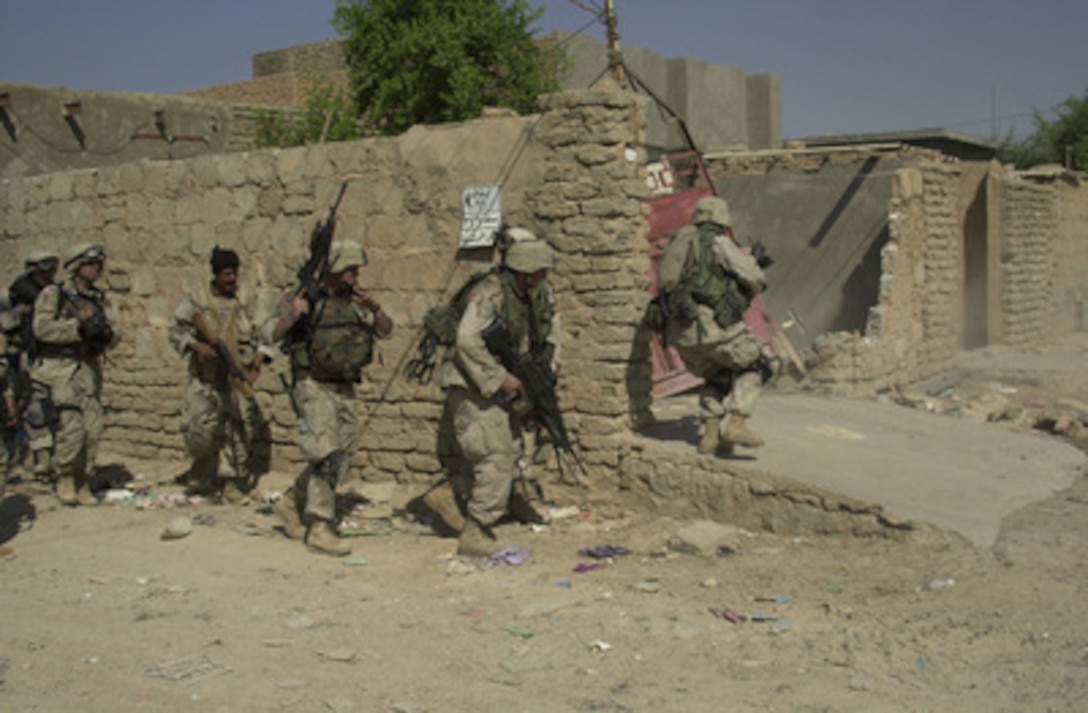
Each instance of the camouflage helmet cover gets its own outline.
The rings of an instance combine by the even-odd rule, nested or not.
[[[352,240],[335,240],[330,244],[329,271],[333,274],[338,274],[352,267],[361,267],[367,265],[367,256],[361,244]]]
[[[697,225],[704,223],[713,223],[723,227],[732,226],[731,213],[727,202],[722,198],[715,196],[709,196],[701,199],[696,203],[691,222]]]
[[[28,253],[24,264],[27,271],[47,271],[54,270],[58,267],[59,261],[59,257],[51,251],[39,249],[34,249]]]
[[[541,240],[523,240],[513,242],[507,251],[505,259],[505,263],[510,269],[520,273],[531,274],[541,270],[549,270],[554,267],[555,259],[555,254],[552,248],[545,242]]]
[[[77,244],[67,253],[64,265],[65,268],[72,272],[77,270],[86,263],[103,261],[106,257],[104,249],[101,245],[86,242]]]

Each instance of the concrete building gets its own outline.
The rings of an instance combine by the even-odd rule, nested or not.
[[[774,74],[746,75],[741,67],[716,65],[693,58],[666,58],[646,48],[623,47],[624,62],[649,89],[684,120],[698,148],[703,151],[731,148],[768,149],[781,147],[781,78]],[[253,79],[185,93],[191,96],[233,102],[246,102],[299,108],[306,99],[306,89],[318,78],[335,86],[347,88],[347,76],[338,39],[260,53],[253,56]],[[570,61],[570,69],[562,84],[564,90],[586,89],[604,75],[608,67],[608,47],[585,34],[553,33],[542,41],[549,45],[562,44]],[[655,111],[650,113],[647,141],[652,153],[682,150],[689,148],[676,122],[665,113]]]

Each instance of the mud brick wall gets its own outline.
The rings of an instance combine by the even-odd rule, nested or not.
[[[1055,301],[1054,329],[1058,333],[1088,329],[1088,182],[1083,174],[1064,173],[1058,176],[1039,180],[1040,184],[1052,186],[1058,195],[1056,237],[1053,244],[1054,284],[1053,297]]]
[[[947,368],[956,349],[956,310],[958,305],[960,248],[957,207],[957,172],[953,165],[925,161],[893,171],[892,196],[888,206],[888,240],[881,249],[878,302],[871,308],[865,333],[836,333],[825,335],[814,344],[816,362],[810,375],[811,386],[825,391],[853,395],[869,395],[890,387],[911,382]]]
[[[1002,198],[1001,306],[1003,317],[1003,340],[1005,344],[1022,346],[1045,342],[1050,339],[1055,321],[1055,245],[1059,221],[1057,194],[1052,186],[1042,186],[1011,176],[1001,186]]]
[[[544,147],[544,184],[527,192],[526,204],[539,223],[546,226],[545,235],[561,254],[555,282],[564,329],[562,381],[564,400],[575,408],[579,438],[588,462],[615,466],[628,447],[632,425],[649,417],[651,382],[648,334],[638,330],[649,299],[647,273],[649,267],[643,201],[650,194],[640,167],[646,158],[638,148],[644,139],[645,105],[624,94],[602,91],[557,93],[544,100],[545,113],[536,133]]]
[[[925,214],[923,241],[923,281],[915,286],[915,295],[922,304],[922,326],[918,360],[919,376],[936,373],[950,367],[959,345],[958,330],[962,280],[962,246],[958,199],[959,170],[952,164],[926,165],[923,171],[922,196]]]
[[[564,360],[560,396],[571,429],[580,440],[587,465],[618,463],[635,420],[643,417],[649,402],[649,369],[637,329],[646,298],[642,165],[644,100],[630,93],[598,90],[545,97],[540,116],[498,116],[460,124],[416,128],[398,137],[299,148],[218,155],[178,161],[149,161],[0,181],[0,271],[9,281],[21,270],[26,253],[38,246],[63,252],[80,240],[102,241],[109,255],[103,284],[120,310],[123,341],[109,357],[104,392],[107,426],[102,450],[125,457],[184,459],[180,424],[185,365],[165,339],[173,312],[184,291],[209,279],[208,257],[214,245],[234,248],[242,257],[242,286],[266,316],[295,284],[314,222],[324,218],[341,182],[348,181],[337,234],[361,240],[371,259],[360,278],[398,323],[394,338],[384,342],[360,389],[361,447],[353,462],[368,479],[424,479],[438,471],[435,438],[442,397],[436,384],[421,386],[400,376],[405,361],[413,354],[425,310],[451,294],[469,274],[490,265],[490,250],[458,251],[463,187],[501,182],[503,218],[543,234],[560,252],[554,280],[564,324]],[[258,382],[258,401],[270,425],[271,468],[292,470],[300,463],[294,435],[297,424],[280,380],[288,368],[282,357],[268,367]]]

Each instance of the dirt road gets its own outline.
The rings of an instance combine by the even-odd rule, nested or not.
[[[0,559],[0,702],[11,711],[564,711],[1076,711],[1088,698],[1088,485],[1082,474],[1071,488],[1007,517],[993,546],[985,549],[943,529],[927,528],[875,538],[796,538],[665,519],[620,500],[566,514],[542,532],[512,523],[499,529],[505,543],[523,547],[524,561],[483,568],[451,557],[456,542],[433,534],[426,524],[395,516],[368,521],[369,535],[356,537],[352,556],[339,560],[312,555],[277,532],[274,518],[258,506],[186,505],[171,509],[140,509],[131,500],[93,508],[57,509],[44,497],[33,498],[36,519],[18,524],[25,498],[9,495],[0,506],[0,538],[11,552]],[[1063,366],[1036,370],[1040,356],[975,355],[981,366],[966,365],[960,389],[993,383],[1015,384],[1022,398],[1085,397],[1088,380]],[[166,492],[183,463],[126,464],[155,492]],[[190,536],[164,541],[159,535],[179,515],[194,523]],[[581,549],[608,546],[631,551],[602,561],[579,555]],[[1078,341],[1059,355],[1062,366],[1084,357],[1088,345]],[[401,489],[390,496],[396,506],[419,493]],[[286,474],[271,474],[268,489],[287,481]]]

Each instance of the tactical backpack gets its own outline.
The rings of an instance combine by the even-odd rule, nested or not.
[[[448,301],[430,308],[424,316],[422,332],[417,348],[417,356],[408,362],[405,369],[405,375],[422,383],[429,381],[437,364],[437,347],[449,347],[455,343],[458,327],[472,289],[485,278],[494,273],[495,269],[474,273]]]
[[[750,299],[735,276],[712,257],[713,245],[719,230],[711,224],[704,224],[698,227],[684,226],[669,242],[659,264],[659,289],[662,310],[667,320],[695,321],[698,315],[697,304],[710,307],[719,326],[727,328],[742,319]]]

